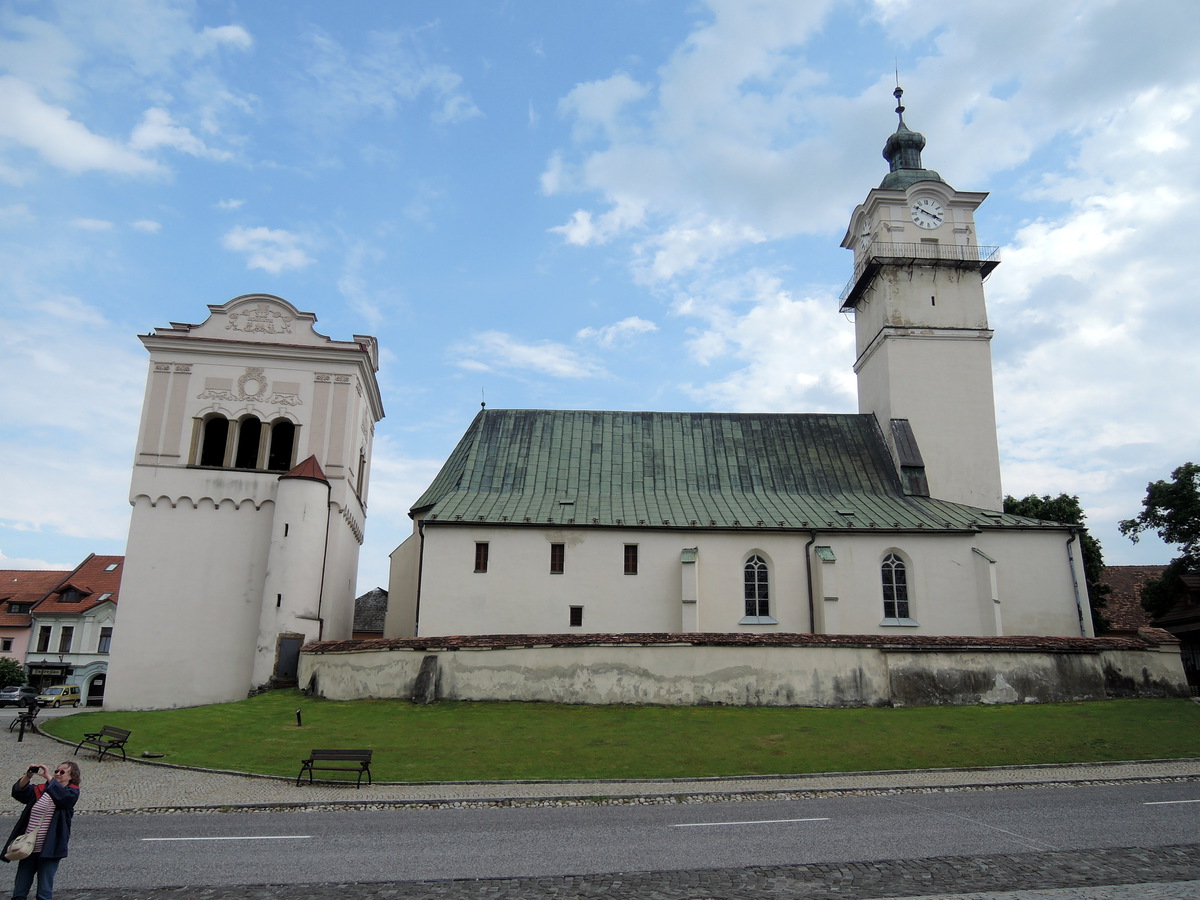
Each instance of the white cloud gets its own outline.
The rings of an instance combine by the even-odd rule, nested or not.
[[[228,46],[240,50],[250,50],[253,46],[253,38],[243,27],[234,25],[227,25],[215,27],[205,27],[197,38],[198,47],[202,53],[207,53],[224,46]]]
[[[131,226],[136,230],[153,234],[157,234],[162,230],[162,224],[154,220],[144,219],[132,221]]]
[[[686,345],[692,356],[705,366],[727,358],[741,365],[710,383],[688,386],[689,394],[710,408],[744,411],[844,411],[854,408],[856,387],[850,364],[854,354],[853,329],[844,319],[831,313],[837,303],[830,295],[795,300],[775,276],[762,272],[749,272],[737,278],[695,285],[693,291],[676,299],[675,314],[698,319],[702,324]]]
[[[469,339],[451,348],[451,355],[457,357],[456,365],[471,371],[488,372],[517,372],[526,371],[559,378],[590,378],[603,374],[603,369],[565,345],[548,341],[533,344],[523,343],[503,332],[490,331],[474,335]]]
[[[29,84],[10,76],[1,76],[0,81],[0,144],[5,142],[22,146],[38,153],[45,162],[70,172],[102,171],[130,175],[156,174],[162,171],[158,165],[117,143],[92,133],[82,124],[72,119],[68,109],[44,103]]]
[[[303,250],[307,239],[284,230],[261,227],[248,228],[238,226],[224,236],[222,244],[226,249],[247,255],[247,268],[264,270],[273,274],[279,274],[287,270],[301,269],[316,261]]]
[[[463,78],[448,66],[427,61],[421,31],[368,32],[366,47],[349,50],[326,34],[311,33],[299,73],[304,79],[295,92],[296,111],[310,123],[323,125],[328,121],[343,121],[381,114],[391,117],[400,109],[423,99],[433,103],[429,118],[441,124],[459,123],[483,115],[463,86]]]
[[[219,201],[215,204],[216,208],[226,211],[235,210],[240,208],[247,202],[243,199],[224,199]]]
[[[74,227],[87,231],[93,231],[98,232],[111,231],[114,227],[112,222],[105,220],[90,218],[76,218],[69,223]]]
[[[636,316],[630,316],[611,325],[598,328],[587,327],[578,331],[576,337],[582,340],[590,340],[606,347],[611,347],[617,343],[624,342],[638,335],[657,331],[658,327],[652,322]]]
[[[218,160],[226,160],[232,157],[230,153],[208,147],[203,141],[193,135],[189,129],[175,123],[169,112],[160,108],[151,108],[144,112],[142,119],[132,132],[130,144],[137,151],[149,151],[164,147],[168,147],[190,155]]]

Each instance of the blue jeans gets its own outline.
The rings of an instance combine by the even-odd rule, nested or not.
[[[40,854],[34,854],[19,861],[11,900],[26,900],[35,874],[38,882],[36,900],[53,900],[53,885],[56,871],[60,862],[60,858],[42,858]]]

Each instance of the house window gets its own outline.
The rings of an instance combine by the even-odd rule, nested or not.
[[[70,603],[78,603],[81,599],[81,592],[75,588],[68,588],[61,593],[59,598],[61,602]]]
[[[583,623],[583,606],[569,606],[569,627],[582,627]]]
[[[226,448],[229,430],[229,421],[221,416],[212,416],[204,421],[200,450],[199,465],[211,467],[220,467],[224,465]]]
[[[105,567],[104,572],[111,572],[115,571],[118,567],[120,563],[111,563]]]
[[[624,547],[624,574],[630,575],[634,575],[638,574],[638,544],[626,544]]]
[[[97,652],[106,654],[110,652],[112,632],[112,627],[102,627],[100,633],[97,649]]]
[[[9,602],[9,614],[26,614],[30,612],[32,608],[32,603],[16,602]]]
[[[13,638],[0,638],[0,652],[9,652],[12,650],[13,642]]]
[[[73,638],[73,626],[64,626],[61,631],[60,636],[60,640],[58,650],[59,653],[66,653],[71,652],[71,646]]]
[[[769,617],[769,582],[768,567],[765,561],[759,555],[752,555],[744,565],[744,581],[745,613],[747,617]]]
[[[885,623],[898,624],[903,620],[911,621],[906,566],[902,559],[894,553],[890,553],[884,558],[881,568],[884,614]]]
[[[552,543],[550,546],[550,573],[555,574],[561,574],[564,572],[565,558],[565,544],[561,543]]]
[[[37,652],[43,653],[48,652],[49,648],[52,627],[47,625],[42,625],[39,630],[37,645]]]
[[[477,573],[485,573],[488,571],[489,551],[489,544],[486,542],[476,542],[475,547],[475,566],[474,571]]]

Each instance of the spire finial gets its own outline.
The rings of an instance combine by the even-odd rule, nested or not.
[[[903,90],[898,83],[893,93],[893,94],[897,101],[897,106],[895,110],[899,118],[899,125],[904,127],[903,114],[905,108],[902,103]]]

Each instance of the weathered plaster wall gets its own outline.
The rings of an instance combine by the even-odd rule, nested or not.
[[[1070,701],[1132,696],[1184,696],[1187,691],[1177,644],[1125,639],[1032,639],[994,638],[965,642],[944,638],[898,642],[814,635],[775,635],[770,642],[698,634],[690,644],[673,635],[604,636],[608,640],[581,640],[575,636],[535,636],[327,642],[307,646],[301,656],[300,684],[329,699],[414,698],[423,661],[437,683],[420,688],[422,697],[474,701],[505,700],[600,704],[820,706],[833,707]]]

